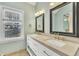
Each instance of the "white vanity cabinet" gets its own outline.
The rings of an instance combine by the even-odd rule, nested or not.
[[[46,47],[32,38],[29,36],[27,36],[27,49],[30,55],[35,56],[60,56],[58,54]]]

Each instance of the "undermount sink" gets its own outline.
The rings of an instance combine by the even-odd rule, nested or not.
[[[62,47],[67,44],[62,41],[54,39],[49,39],[51,40],[47,40],[48,44],[58,47]]]

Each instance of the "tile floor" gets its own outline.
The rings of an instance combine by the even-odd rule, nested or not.
[[[20,51],[18,51],[18,52],[6,55],[7,56],[29,56],[28,52],[24,50]]]

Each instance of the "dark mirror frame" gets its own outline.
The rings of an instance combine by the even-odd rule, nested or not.
[[[63,2],[63,3],[57,6],[52,9],[50,9],[50,33],[52,34],[56,34],[69,36],[77,36],[75,33],[76,29],[75,31],[75,27],[76,23],[75,25],[76,19],[75,15],[76,16],[75,8],[76,10],[75,6],[75,2]],[[73,6],[73,33],[66,32],[62,32],[52,31],[52,11],[53,11],[62,7],[70,3],[73,3],[72,8]]]
[[[40,15],[35,18],[35,26],[36,32],[44,32],[44,17],[44,13]],[[42,25],[43,25],[42,28],[43,26],[42,30],[38,30],[37,27],[37,19],[41,16],[43,16],[42,18],[42,23],[43,21]]]
[[[78,38],[79,36],[79,2],[76,2],[76,15],[75,15],[77,20],[76,21],[76,34]]]

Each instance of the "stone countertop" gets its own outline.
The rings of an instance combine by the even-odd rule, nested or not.
[[[64,46],[60,47],[55,46],[48,43],[47,40],[56,40],[52,38],[54,37],[49,36],[51,35],[47,35],[41,34],[42,35],[37,34],[33,34],[29,36],[33,37],[32,38],[45,45],[46,46],[52,48],[50,49],[55,49],[60,52],[64,54],[69,56],[73,56],[77,53],[79,46],[79,44],[77,43],[64,40],[61,40],[65,43],[66,43]]]

